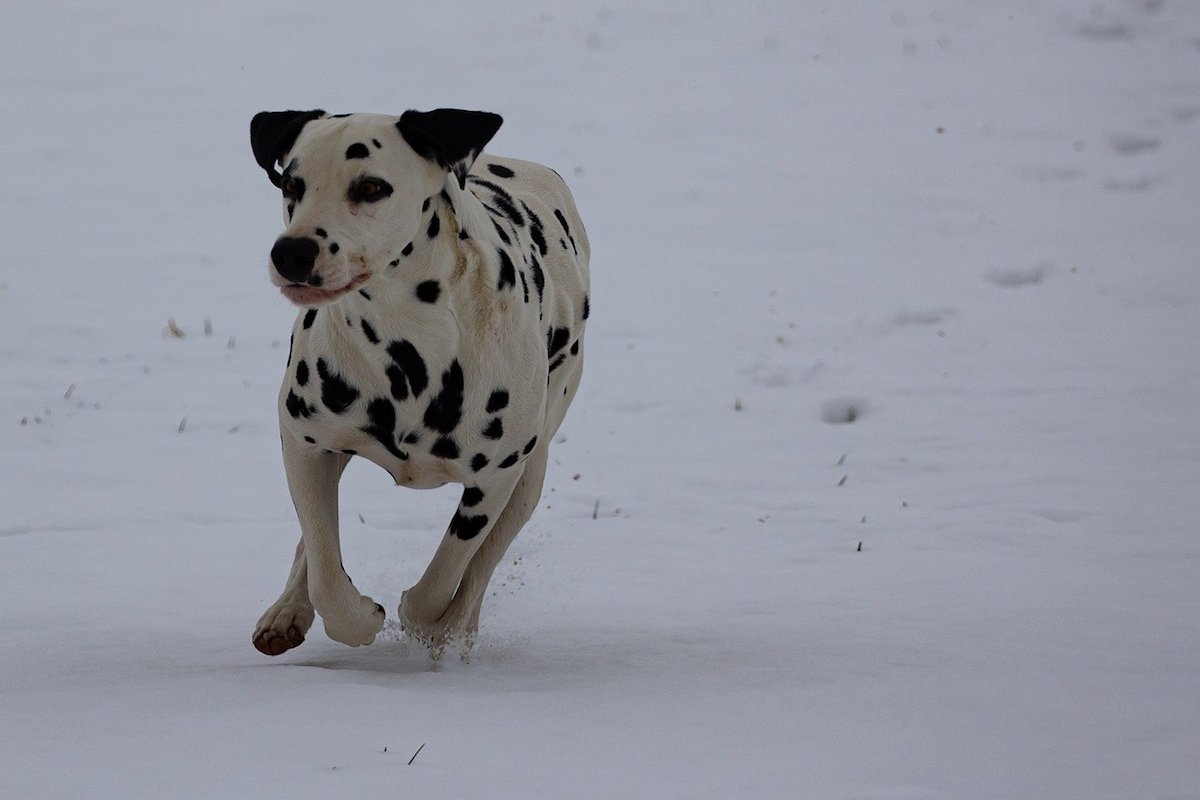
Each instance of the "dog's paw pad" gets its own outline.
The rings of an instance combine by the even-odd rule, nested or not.
[[[255,648],[266,655],[276,656],[305,642],[305,636],[314,619],[312,607],[291,603],[280,603],[268,609],[258,621],[252,639]]]
[[[279,655],[302,644],[305,639],[304,632],[294,625],[290,625],[282,631],[269,628],[256,631],[252,640],[254,647],[260,652],[266,655],[273,656]]]

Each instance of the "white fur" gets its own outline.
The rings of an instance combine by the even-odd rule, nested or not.
[[[300,300],[319,309],[306,328],[307,310],[297,316],[288,368],[278,397],[284,462],[302,533],[285,590],[258,622],[253,643],[272,655],[299,644],[317,614],[331,638],[352,645],[370,644],[384,623],[384,609],[359,593],[342,567],[338,529],[337,484],[352,452],[387,469],[398,485],[429,489],[452,481],[481,489],[484,499],[460,513],[488,519],[478,534],[465,540],[448,530],[423,576],[402,597],[399,613],[404,629],[439,648],[456,636],[470,637],[477,629],[483,596],[494,568],[535,507],[541,492],[549,445],[575,393],[582,368],[589,244],[568,189],[552,170],[528,162],[480,156],[471,173],[503,187],[520,206],[525,225],[498,217],[512,244],[506,245],[475,190],[487,201],[493,193],[472,180],[464,190],[447,170],[416,154],[396,131],[396,116],[356,115],[310,121],[280,163],[302,177],[307,187],[282,236],[317,238],[321,248],[314,270],[322,286]],[[450,434],[438,434],[425,424],[425,414],[455,361],[460,367],[464,387],[461,418]],[[387,371],[396,364],[388,345],[402,341],[414,348],[426,366],[428,383],[419,396],[397,401]],[[345,187],[363,171],[389,182],[394,194],[377,204],[348,203]],[[341,414],[322,404],[322,370],[359,394]],[[396,420],[391,449],[371,431],[370,402],[389,400]],[[569,341],[557,352],[566,358],[549,374],[548,331],[569,329]],[[515,286],[499,287],[502,249],[520,274]],[[533,240],[528,210],[540,218],[548,251],[543,255]],[[457,459],[430,454],[432,444],[447,437],[461,453]],[[436,303],[418,299],[414,287],[435,280],[440,290]],[[484,408],[498,387],[508,391],[508,405],[496,414]],[[346,148],[359,141],[371,144],[369,159],[346,159]],[[545,283],[540,304],[533,283],[532,258],[542,265]],[[495,417],[502,419],[503,435],[498,441],[483,432]],[[431,216],[438,214],[440,231],[429,239]],[[498,178],[487,170],[491,164],[515,177]],[[301,361],[309,373],[306,385],[298,386]],[[290,283],[272,269],[272,281],[282,288]],[[499,466],[515,451],[519,461],[506,469]],[[471,463],[480,454],[489,463],[476,471]],[[402,441],[406,432],[421,436],[417,444]],[[556,208],[566,220],[570,236],[555,216]]]

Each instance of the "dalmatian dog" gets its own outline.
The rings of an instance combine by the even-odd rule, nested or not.
[[[383,467],[401,487],[428,488],[461,483],[462,497],[432,560],[418,581],[402,594],[398,612],[403,629],[440,652],[447,642],[474,637],[490,575],[540,499],[549,446],[577,390],[582,369],[584,327],[589,314],[589,243],[570,192],[557,172],[534,163],[481,154],[503,120],[487,112],[442,109],[396,115],[329,115],[320,110],[259,112],[250,123],[254,158],[282,193],[286,226],[270,251],[270,279],[299,310],[278,403],[284,465],[302,534],[282,596],[260,617],[251,641],[264,654],[277,655],[301,644],[318,614],[330,639],[354,646],[371,644],[385,622],[384,608],[357,590],[342,565],[338,523],[338,483],[348,462],[357,455]]]

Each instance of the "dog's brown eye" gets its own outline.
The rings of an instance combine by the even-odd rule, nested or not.
[[[282,179],[281,186],[283,194],[286,198],[293,199],[295,198],[298,192],[298,188],[296,180],[290,177]]]
[[[377,178],[364,178],[352,184],[349,194],[351,202],[372,203],[384,199],[392,194],[393,188],[386,182]]]

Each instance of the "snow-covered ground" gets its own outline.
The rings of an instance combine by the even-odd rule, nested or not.
[[[526,2],[495,5],[295,2],[5,3],[0,13],[0,798],[48,798],[1198,798],[1200,785],[1200,4],[1191,0],[790,2]],[[266,254],[280,227],[278,198],[249,154],[248,119],[262,108],[398,112],[444,105],[495,110],[507,117],[491,151],[552,164],[570,181],[593,240],[593,297],[586,378],[556,447],[542,505],[496,576],[473,658],[433,663],[391,625],[371,648],[347,649],[314,629],[302,648],[269,660],[249,645],[253,623],[282,587],[297,533],[278,453],[274,401],[293,312],[266,280]],[[390,612],[430,558],[458,493],[399,491],[378,468],[354,464],[342,486],[347,571]]]

